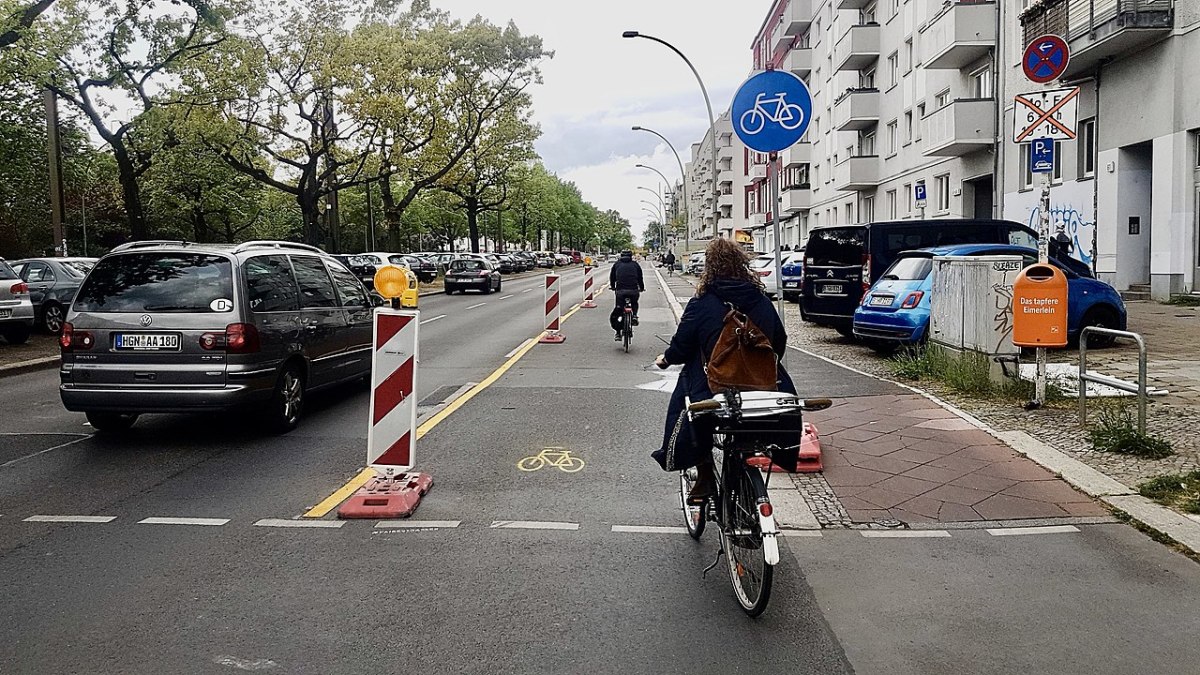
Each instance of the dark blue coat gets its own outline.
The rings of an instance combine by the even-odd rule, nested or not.
[[[664,357],[669,364],[683,364],[683,368],[669,404],[662,446],[652,455],[665,470],[678,470],[693,466],[712,452],[711,430],[697,428],[693,430],[686,418],[677,436],[673,453],[668,453],[677,423],[684,412],[686,397],[693,402],[712,398],[704,370],[704,362],[711,354],[722,330],[729,303],[745,314],[769,337],[777,355],[782,356],[786,351],[787,334],[775,308],[759,287],[749,282],[716,278],[704,294],[689,301]],[[778,390],[794,394],[796,388],[781,363],[778,368]]]

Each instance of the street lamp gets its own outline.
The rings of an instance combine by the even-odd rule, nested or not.
[[[709,95],[701,77],[691,61],[677,48],[668,42],[659,38],[630,30],[623,32],[622,38],[645,38],[664,45],[676,53],[688,66],[696,77],[704,97],[710,123],[712,175],[712,181],[714,194],[713,207],[714,229],[712,234],[715,239],[718,235],[719,204],[715,196],[717,189],[717,142],[714,116]]]
[[[667,212],[666,203],[658,191],[643,186],[639,186],[638,189],[647,191],[653,194],[658,200],[660,211],[664,220]]]
[[[680,156],[676,149],[667,138],[658,132],[651,129],[640,126],[633,126],[632,131],[644,131],[653,134],[665,142],[671,150],[676,158],[680,170],[683,189],[684,216],[689,225],[685,230],[685,247],[690,248],[690,219],[687,194],[687,176]]]
[[[642,210],[650,216],[652,221],[649,225],[654,225],[654,221],[659,220],[658,224],[658,232],[657,236],[661,245],[665,243],[665,231],[656,210],[643,206]],[[646,204],[654,205],[647,200],[641,200]]]

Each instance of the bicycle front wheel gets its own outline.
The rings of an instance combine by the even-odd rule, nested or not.
[[[689,534],[694,540],[699,540],[705,530],[707,501],[697,505],[689,504],[687,498],[696,481],[696,470],[693,468],[680,471],[680,501],[686,527]]]
[[[758,518],[757,507],[759,499],[767,497],[765,485],[760,473],[739,461],[736,466],[730,468],[726,484],[728,492],[722,496],[727,510],[722,536],[722,540],[734,593],[743,610],[750,616],[759,616],[766,608],[771,593],[774,567],[767,563],[762,533]]]

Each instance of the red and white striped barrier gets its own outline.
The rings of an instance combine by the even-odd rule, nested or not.
[[[560,297],[560,276],[555,274],[547,274],[545,278],[545,332],[538,342],[548,344],[562,344],[566,338],[560,331],[561,312]]]
[[[419,312],[378,307],[374,316],[374,348],[371,379],[372,393],[369,409],[369,423],[367,447],[367,465],[382,475],[368,483],[343,504],[338,513],[340,518],[393,518],[410,516],[432,484],[432,478],[425,474],[409,472],[415,464],[419,335]]]
[[[593,279],[593,268],[590,266],[585,266],[584,271],[584,284],[585,300],[580,306],[583,308],[596,308],[598,306],[594,300]]]

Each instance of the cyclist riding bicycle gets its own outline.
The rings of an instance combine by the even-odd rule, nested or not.
[[[631,251],[623,251],[620,255],[618,262],[614,264],[610,271],[610,286],[614,292],[615,298],[615,306],[610,316],[610,324],[616,333],[615,340],[619,342],[623,338],[621,321],[625,300],[629,299],[632,309],[632,324],[637,326],[640,293],[645,290],[641,266],[633,260],[633,255]]]
[[[685,398],[693,402],[711,399],[714,394],[709,388],[704,366],[724,327],[724,319],[731,305],[746,314],[770,340],[778,361],[786,351],[787,334],[774,306],[765,294],[758,276],[748,268],[749,258],[738,245],[727,239],[713,239],[706,248],[704,268],[694,298],[686,305],[678,327],[669,347],[656,361],[657,366],[664,369],[673,364],[684,364],[669,404],[662,446],[651,455],[665,471],[675,471],[697,467],[698,479],[687,499],[692,502],[712,495],[715,491],[711,418],[697,422],[694,429],[685,412]],[[777,391],[796,394],[795,386],[781,364],[777,365]]]
[[[673,274],[674,269],[676,261],[675,255],[672,251],[668,250],[664,258],[664,263],[668,270],[669,274]]]

